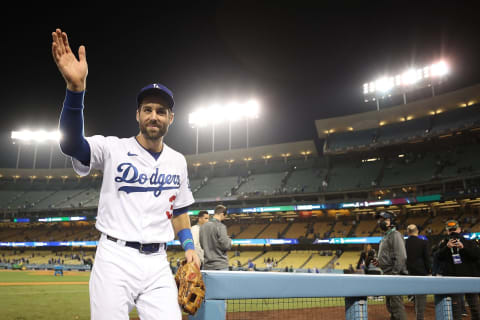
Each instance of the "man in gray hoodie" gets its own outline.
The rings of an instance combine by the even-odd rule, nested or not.
[[[380,267],[384,274],[389,275],[403,275],[408,274],[406,266],[406,251],[403,237],[400,232],[396,230],[394,222],[395,218],[394,212],[384,211],[377,214],[378,223],[384,234],[384,236],[380,243],[378,256],[374,264]],[[391,315],[391,319],[405,320],[407,319],[402,296],[386,296],[386,305],[388,310]]]
[[[225,219],[227,211],[226,207],[222,205],[217,205],[214,211],[213,218],[208,222],[204,224],[200,227],[200,244],[204,251],[204,270],[228,270],[229,266],[227,252],[232,246],[232,241],[228,235],[226,226],[221,222]]]

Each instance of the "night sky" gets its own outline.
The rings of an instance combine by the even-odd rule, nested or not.
[[[167,144],[185,154],[193,154],[195,150],[195,129],[188,127],[188,113],[208,103],[255,98],[261,103],[261,118],[250,123],[250,146],[256,146],[312,139],[316,136],[314,120],[376,109],[362,102],[362,84],[383,74],[395,74],[411,66],[424,66],[442,58],[448,61],[453,71],[449,81],[452,88],[480,83],[480,25],[477,11],[453,1],[441,3],[433,2],[421,6],[416,3],[399,2],[397,6],[361,1],[341,5],[319,4],[313,2],[261,2],[229,1],[191,5],[187,2],[158,8],[74,9],[56,9],[45,14],[32,10],[15,14],[8,10],[3,10],[1,25],[2,101],[0,123],[0,145],[4,151],[0,159],[0,167],[15,167],[16,151],[9,138],[10,130],[56,128],[64,96],[65,84],[51,57],[51,33],[58,26],[68,34],[72,50],[76,53],[79,45],[85,44],[89,69],[85,107],[85,133],[127,137],[137,134],[138,127],[135,117],[137,92],[141,87],[154,82],[163,83],[173,91],[176,101],[175,120],[166,139]],[[245,147],[245,121],[233,125],[233,148]],[[215,149],[227,149],[228,124],[216,127]],[[211,152],[211,129],[202,129],[200,133],[200,152]],[[31,167],[31,148],[22,155],[21,167]],[[45,166],[45,152],[40,157],[38,166]],[[63,160],[59,156],[54,166],[63,166]]]

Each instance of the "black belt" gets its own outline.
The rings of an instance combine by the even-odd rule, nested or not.
[[[125,246],[133,248],[139,250],[140,253],[148,254],[152,253],[156,253],[161,249],[167,250],[166,249],[166,243],[153,243],[143,244],[139,242],[132,242],[126,241],[128,242],[123,242]],[[118,243],[119,239],[113,237],[108,235],[106,235],[107,239]]]

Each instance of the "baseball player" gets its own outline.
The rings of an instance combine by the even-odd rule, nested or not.
[[[168,146],[162,141],[174,119],[173,109],[174,101],[172,91],[160,84],[153,84],[141,89],[137,97],[137,108],[136,117],[140,131],[136,136],[128,138],[96,136],[84,138],[83,133],[83,104],[88,70],[85,46],[80,46],[77,59],[70,49],[66,33],[58,29],[53,33],[52,54],[55,62],[66,83],[66,96],[60,118],[60,128],[63,137],[60,145],[63,152],[72,157],[73,168],[80,175],[88,175],[91,169],[103,170],[103,179],[100,194],[96,227],[101,233],[89,284],[91,313],[91,319],[129,319],[129,313],[135,305],[141,319],[181,319],[181,313],[177,300],[177,290],[166,255],[166,243],[174,239],[176,233],[184,249],[187,262],[193,261],[200,267],[200,261],[195,252],[187,209],[194,201],[188,182],[187,167],[185,157]]]

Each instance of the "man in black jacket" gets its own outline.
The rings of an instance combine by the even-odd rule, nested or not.
[[[445,269],[442,275],[449,276],[466,277],[479,276],[476,263],[480,258],[480,248],[475,242],[465,238],[461,234],[461,229],[457,220],[450,220],[446,222],[446,229],[448,236],[440,242],[438,255],[439,259],[444,262]],[[469,305],[472,320],[480,320],[479,298],[478,293],[466,293],[465,297]],[[461,302],[462,295],[452,295],[452,306],[453,316],[455,320],[462,318]]]
[[[425,276],[430,274],[431,266],[431,260],[428,246],[428,242],[418,237],[419,232],[417,226],[412,224],[407,227],[409,238],[405,241],[405,245],[407,254],[407,269],[409,275],[420,276]],[[426,305],[426,295],[415,295],[415,311],[417,320],[424,320],[424,313]]]

